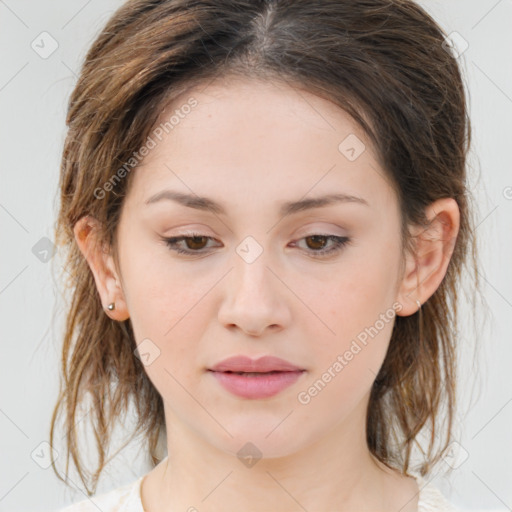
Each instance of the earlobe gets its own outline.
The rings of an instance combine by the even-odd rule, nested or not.
[[[93,274],[97,289],[100,296],[104,311],[111,318],[118,321],[123,321],[130,317],[129,315],[123,293],[112,256],[101,242],[99,237],[100,229],[99,222],[94,218],[90,216],[84,216],[74,226],[75,239],[79,248],[87,262]]]
[[[402,308],[397,314],[401,316],[408,316],[418,311],[418,302],[423,305],[440,285],[446,273],[454,249],[459,227],[460,216],[458,206],[454,198],[442,198],[428,206],[425,213],[429,223],[427,227],[414,226],[411,231],[414,238],[414,252],[407,254],[405,268],[399,288],[397,300],[402,304]]]

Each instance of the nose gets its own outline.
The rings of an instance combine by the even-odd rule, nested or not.
[[[267,262],[263,253],[256,261],[249,263],[240,258],[235,261],[235,268],[230,272],[225,281],[225,294],[218,313],[218,318],[222,325],[231,330],[238,328],[248,335],[255,336],[260,336],[267,330],[279,331],[289,325],[291,314],[288,302],[290,295],[281,279],[276,276],[277,272],[267,266]]]

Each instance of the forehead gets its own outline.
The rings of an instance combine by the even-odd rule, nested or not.
[[[342,109],[328,100],[284,83],[237,78],[219,80],[192,88],[178,97],[162,113],[152,132],[155,145],[134,174],[134,189],[141,200],[169,185],[189,193],[215,191],[221,196],[242,193],[246,196],[277,195],[297,198],[318,187],[323,188],[314,192],[335,192],[341,185],[343,193],[354,193],[353,189],[364,180],[369,188],[383,185],[384,172],[380,169],[368,139],[361,127]]]
[[[305,130],[322,132],[329,131],[341,132],[346,131],[356,134],[361,139],[366,139],[366,134],[347,112],[331,101],[320,97],[296,85],[282,81],[244,78],[236,76],[229,76],[191,88],[173,100],[172,104],[163,111],[157,124],[164,123],[174,117],[173,130],[179,126],[183,130],[190,128],[208,130],[214,127],[218,129],[220,124],[225,124],[224,128],[230,128],[234,139],[249,134],[253,136],[259,133],[262,137],[278,128],[286,128],[295,132]],[[196,104],[193,108],[187,108],[193,98]],[[177,114],[179,119],[172,114]]]

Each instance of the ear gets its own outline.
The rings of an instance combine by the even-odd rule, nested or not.
[[[460,214],[457,202],[452,198],[442,198],[429,205],[425,212],[430,225],[426,227],[414,226],[413,231],[415,249],[413,254],[407,253],[404,273],[399,284],[397,300],[404,307],[396,314],[402,316],[409,316],[418,310],[417,300],[421,305],[436,291],[445,276],[448,265],[452,255],[459,229]]]
[[[118,321],[123,321],[130,317],[129,315],[120,281],[110,249],[100,242],[100,225],[98,220],[90,216],[84,216],[74,225],[74,231],[75,239],[81,251],[91,268],[104,310],[109,317]],[[111,303],[115,303],[115,308],[111,311],[106,307]]]

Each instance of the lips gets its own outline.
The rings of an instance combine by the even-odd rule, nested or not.
[[[246,356],[235,356],[222,361],[211,368],[212,371],[225,372],[245,372],[264,373],[276,371],[300,371],[302,369],[282,359],[271,356],[265,356],[258,359],[254,360]]]
[[[289,362],[273,356],[265,356],[255,360],[245,356],[235,356],[222,361],[209,369],[220,384],[231,393],[241,397],[254,399],[272,397],[293,383],[306,371]]]

